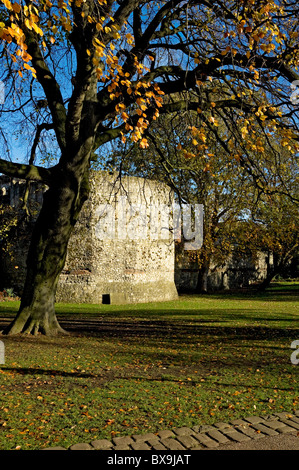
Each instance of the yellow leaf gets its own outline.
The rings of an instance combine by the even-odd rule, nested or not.
[[[140,142],[140,148],[144,148],[142,149],[149,147],[149,146],[148,142],[146,138],[143,138]]]
[[[8,10],[13,10],[13,8],[11,2],[8,0],[2,0],[2,2],[6,7]]]

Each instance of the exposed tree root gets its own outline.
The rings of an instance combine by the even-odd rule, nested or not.
[[[59,324],[55,316],[51,318],[51,321],[48,321],[47,318],[42,321],[38,319],[31,318],[30,316],[27,321],[21,316],[15,319],[3,332],[4,335],[10,335],[10,336],[19,334],[36,336],[40,334],[47,336],[69,335],[69,333],[62,328]]]

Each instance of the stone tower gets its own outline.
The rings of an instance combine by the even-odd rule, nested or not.
[[[109,174],[105,172],[92,171],[90,179],[90,197],[85,203],[69,242],[66,262],[58,284],[56,301],[60,302],[101,304],[106,303],[116,304],[171,300],[178,297],[174,279],[175,246],[171,223],[172,192],[168,186],[157,182],[141,178],[124,176],[120,178],[118,174]],[[25,269],[25,252],[18,250],[18,240],[14,240],[16,258],[11,263],[18,266],[18,279]],[[12,273],[14,269],[6,260],[4,268]],[[10,199],[15,205],[19,203],[11,193]],[[13,185],[6,185],[6,193],[13,190]]]

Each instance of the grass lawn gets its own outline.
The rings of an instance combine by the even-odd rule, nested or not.
[[[298,380],[299,366],[291,363],[291,341],[299,340],[298,307],[299,283],[273,285],[266,293],[253,295],[221,294],[198,296],[181,296],[178,301],[123,306],[103,305],[75,305],[57,304],[57,312],[61,325],[70,332],[70,336],[55,338],[14,336],[0,336],[5,346],[5,364],[0,365],[0,449],[39,449],[56,445],[67,446],[79,442],[89,442],[96,439],[169,429],[175,427],[226,421],[252,415],[298,410],[299,397]],[[19,302],[0,302],[0,332],[16,314]]]

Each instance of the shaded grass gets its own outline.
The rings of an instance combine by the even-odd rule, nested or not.
[[[70,332],[70,336],[55,338],[14,336],[1,338],[5,345],[6,363],[0,367],[0,449],[13,449],[20,445],[22,449],[34,449],[57,445],[68,446],[77,442],[88,442],[95,439],[146,432],[175,427],[226,421],[254,414],[270,414],[281,411],[291,411],[298,408],[299,394],[297,382],[299,367],[290,362],[290,343],[299,338],[297,301],[298,297],[298,285],[278,284],[263,294],[219,294],[203,296],[181,296],[178,301],[123,306],[103,305],[57,305],[57,314],[62,326]],[[18,302],[2,302],[0,306],[0,331],[15,314],[18,306]]]

